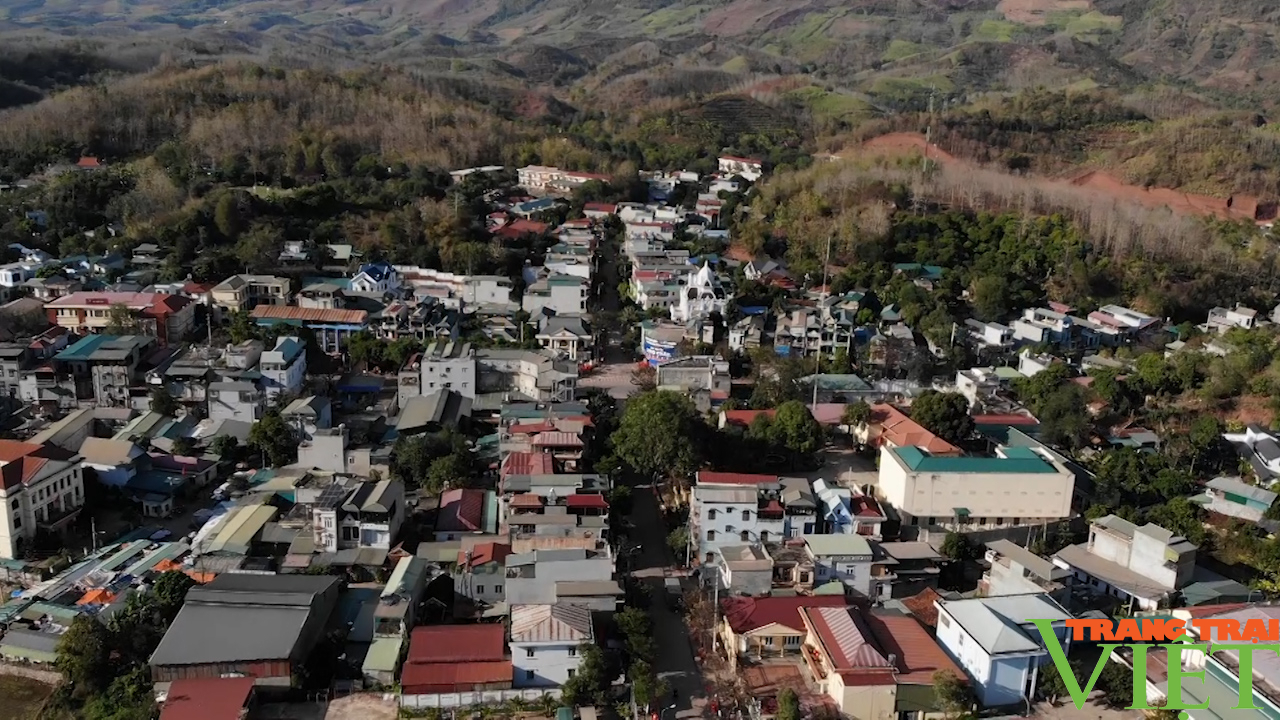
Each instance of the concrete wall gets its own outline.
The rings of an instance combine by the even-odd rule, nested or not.
[[[542,688],[544,689],[502,690],[494,690],[470,692],[415,695],[401,695],[400,704],[402,708],[413,709],[470,707],[476,705],[500,704],[516,698],[532,703],[546,696],[559,699],[560,693],[559,688]]]
[[[576,671],[582,661],[578,643],[568,644],[535,643],[527,644],[511,642],[511,652],[513,671],[513,687],[518,688],[541,687],[558,687],[568,680],[570,671]],[[529,651],[533,651],[533,657],[529,657]]]
[[[926,519],[933,518],[936,524],[950,523],[957,507],[967,508],[975,525],[1008,526],[1070,517],[1074,475],[1064,468],[1057,473],[914,473],[898,462],[887,449],[882,449],[878,486],[881,493],[900,512],[911,516],[913,524],[929,524]],[[986,523],[977,522],[979,518],[986,519]]]

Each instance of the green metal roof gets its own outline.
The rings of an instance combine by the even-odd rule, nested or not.
[[[362,669],[365,673],[378,672],[394,672],[399,668],[402,648],[404,643],[403,638],[375,638],[369,647]]]
[[[1007,457],[944,457],[934,456],[917,447],[904,447],[889,449],[908,469],[917,472],[948,473],[1001,473],[1020,474],[1039,473],[1050,474],[1058,472],[1053,466],[1038,456],[1029,448],[1004,448]]]

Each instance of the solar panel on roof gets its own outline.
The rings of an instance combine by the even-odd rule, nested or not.
[[[326,508],[335,507],[341,503],[345,498],[347,494],[347,488],[337,483],[333,483],[324,489],[321,493],[316,502],[316,506]]]

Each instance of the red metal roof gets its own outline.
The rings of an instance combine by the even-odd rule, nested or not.
[[[497,624],[441,625],[416,627],[412,632],[406,663],[437,663],[497,661],[505,659],[505,628],[502,623]]]
[[[774,475],[704,471],[698,471],[697,476],[697,484],[757,485],[778,482],[778,476]]]
[[[252,677],[218,677],[206,678],[179,679],[172,681],[159,720],[238,720],[243,709],[248,705],[255,681]]]
[[[881,426],[879,442],[887,442],[896,447],[920,447],[935,455],[957,455],[961,453],[960,449],[933,434],[895,407],[885,404],[872,405],[871,423]]]
[[[759,416],[763,415],[771,419],[776,415],[776,410],[772,409],[766,410],[731,410],[723,411],[726,425],[737,425],[743,427],[749,427],[755,420]]]
[[[366,322],[368,313],[362,310],[327,309],[319,308],[302,308],[293,306],[259,305],[251,311],[251,317],[255,320],[269,320],[311,322],[356,325],[362,325]]]
[[[545,502],[544,498],[534,493],[519,493],[510,498],[507,505],[512,508],[540,508],[544,506]]]
[[[474,567],[494,562],[502,563],[511,553],[511,545],[506,543],[487,542],[475,545],[471,551],[470,565]],[[458,565],[466,567],[467,563],[467,552],[459,550]]]
[[[603,212],[611,214],[615,213],[617,208],[616,204],[595,202],[584,204],[584,211],[589,212]]]
[[[919,621],[931,627],[936,627],[938,615],[936,601],[943,598],[938,592],[931,588],[926,588],[914,596],[904,598],[901,602]]]
[[[407,663],[402,670],[401,684],[403,693],[412,695],[445,693],[474,690],[481,686],[505,684],[510,687],[513,677],[513,669],[510,660],[463,662]]]
[[[898,672],[897,682],[901,684],[932,685],[934,673],[947,670],[962,682],[967,682],[966,676],[914,617],[870,614],[864,618],[883,652],[895,656]]]
[[[576,433],[555,431],[557,432],[542,432],[532,438],[531,444],[535,446],[550,447],[582,447],[584,444],[580,436]]]
[[[865,495],[859,495],[851,498],[852,514],[861,517],[878,517],[883,518],[887,517],[875,499]]]
[[[450,531],[473,532],[482,530],[485,499],[485,491],[476,489],[453,489],[441,494],[436,531]]]
[[[858,669],[887,668],[892,667],[884,654],[880,650],[857,609],[846,607],[842,608],[800,608],[799,612],[813,628],[819,642],[837,671]]]
[[[605,497],[598,494],[574,494],[566,496],[566,504],[569,508],[592,509],[599,509],[604,510],[608,509],[609,505]]]
[[[728,623],[735,633],[744,633],[775,623],[800,631],[804,629],[799,612],[800,607],[844,607],[847,601],[841,596],[799,596],[797,597],[730,597],[721,601],[721,608]]]
[[[501,476],[514,475],[540,475],[551,474],[555,473],[553,458],[548,454],[537,452],[526,452],[521,451],[509,453],[503,462]]]
[[[0,438],[0,485],[7,490],[21,484],[29,483],[50,460],[68,461],[75,455],[53,445],[42,445]]]

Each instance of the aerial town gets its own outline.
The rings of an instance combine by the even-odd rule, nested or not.
[[[753,199],[769,168],[763,160],[721,156],[716,172],[639,172],[648,201],[612,200],[607,176],[541,165],[454,170],[452,183],[482,188],[490,240],[537,249],[513,274],[459,274],[365,255],[351,244],[288,242],[273,263],[214,282],[156,282],[168,250],[150,242],[65,258],[15,242],[0,267],[0,633],[4,666],[57,675],[107,703],[141,677],[161,720],[303,717],[361,699],[405,717],[841,718],[915,720],[1058,712],[1068,693],[1032,620],[1050,620],[1074,662],[1091,669],[1103,648],[1066,631],[1072,618],[1280,619],[1278,555],[1280,434],[1263,423],[1204,416],[1180,430],[1159,413],[1177,393],[1216,379],[1214,360],[1270,367],[1280,308],[1214,307],[1199,325],[1179,325],[1120,305],[1006,307],[1006,320],[931,325],[922,298],[956,281],[951,266],[901,262],[863,280],[824,262],[803,272],[733,242],[725,214]],[[1230,649],[1201,656],[1202,678],[1181,680],[1182,698],[1207,703],[1194,720],[1232,719],[1244,664]],[[1133,657],[1117,650],[1104,660],[1093,717],[1131,717]],[[1252,695],[1266,717],[1280,717],[1280,661],[1254,660]],[[1165,658],[1154,650],[1144,664],[1149,698],[1164,697],[1170,679]],[[147,649],[107,649],[121,637],[151,635]],[[87,156],[66,173],[98,173],[104,162]],[[982,303],[982,284],[955,301]]]

